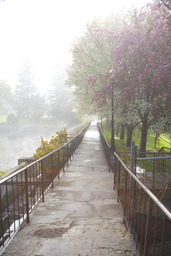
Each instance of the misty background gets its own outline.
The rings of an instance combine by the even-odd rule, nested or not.
[[[103,19],[115,12],[123,12],[127,9],[138,5],[143,5],[148,1],[142,0],[124,0],[120,2],[112,0],[88,0],[84,1],[76,0],[65,0],[61,1],[53,0],[6,0],[0,2],[0,33],[1,37],[0,44],[0,171],[7,170],[17,165],[18,158],[32,156],[36,149],[40,144],[40,135],[48,140],[60,129],[72,130],[79,126],[82,121],[75,114],[75,108],[72,96],[72,90],[65,86],[66,74],[66,68],[72,61],[70,50],[74,41],[84,32],[86,25],[94,19]]]

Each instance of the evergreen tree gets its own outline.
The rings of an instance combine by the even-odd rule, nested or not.
[[[38,91],[35,85],[34,86],[33,73],[31,67],[28,63],[25,63],[24,67],[23,72],[19,74],[19,78],[18,83],[16,87],[16,109],[17,115],[19,119],[23,119],[36,120],[40,118],[44,111],[44,99],[40,96]]]

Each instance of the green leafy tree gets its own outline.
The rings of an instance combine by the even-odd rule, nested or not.
[[[120,100],[119,110],[121,108],[131,121],[137,118],[138,122],[141,122],[141,136],[140,151],[145,153],[146,147],[147,132],[150,126],[154,124],[161,116],[167,117],[170,110],[170,80],[170,69],[171,65],[170,58],[170,29],[167,16],[164,18],[163,10],[154,4],[150,4],[138,12],[135,10],[126,24],[116,31],[99,30],[98,34],[102,34],[101,38],[107,37],[109,41],[116,45],[112,53],[113,59],[111,63],[111,67],[115,71],[113,77],[109,78],[108,72],[100,75],[92,76],[89,80],[91,85],[95,88],[96,92],[95,96],[98,101],[103,101],[105,104],[104,98],[110,97],[113,86],[114,87],[116,102]],[[96,90],[96,85],[104,78],[104,84],[100,90]],[[133,109],[129,107],[133,104]],[[132,126],[132,123],[128,124]]]
[[[114,46],[108,42],[106,38],[102,41],[100,37],[95,31],[104,28],[104,24],[108,24],[109,27],[115,27],[115,23],[112,18],[111,18],[103,23],[96,20],[89,24],[88,24],[85,32],[82,37],[75,41],[71,50],[73,59],[72,63],[69,67],[67,71],[68,77],[66,81],[67,86],[69,86],[73,88],[74,99],[77,104],[77,112],[80,112],[80,115],[87,113],[88,114],[97,114],[105,111],[100,111],[102,105],[100,101],[98,102],[94,100],[94,93],[101,88],[102,81],[98,81],[93,88],[88,86],[88,79],[98,74],[102,74],[107,71],[112,60],[112,50]],[[115,18],[116,23],[119,21]]]

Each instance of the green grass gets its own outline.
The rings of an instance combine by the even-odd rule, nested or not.
[[[166,147],[171,148],[170,142],[168,137],[164,134],[160,136],[159,140],[157,142],[156,149],[154,146],[155,138],[155,134],[153,134],[151,130],[147,136],[147,140],[146,151],[149,152],[158,152],[161,147]],[[115,144],[116,148],[119,153],[120,157],[124,162],[127,166],[130,166],[130,157],[131,147],[126,146],[126,129],[125,132],[125,136],[124,140],[120,140],[120,132],[116,137],[116,133],[115,136]],[[139,149],[141,136],[140,131],[136,128],[133,133],[132,139],[137,147],[137,152]],[[110,127],[105,123],[107,122],[103,122],[103,132],[105,137],[109,144],[110,144],[111,140],[111,132]],[[147,170],[148,171],[152,171],[153,169],[153,162],[151,161],[141,161],[141,164],[139,161],[139,164],[142,168]],[[169,163],[165,165],[168,165],[167,172],[170,173],[170,165],[171,161],[168,160]],[[152,155],[147,153],[146,157],[151,157]],[[115,130],[116,132],[116,128],[115,126]],[[165,163],[167,163],[166,160]]]
[[[169,138],[166,134],[162,134],[157,141],[156,149],[154,146],[155,140],[155,134],[150,131],[147,137],[146,151],[151,152],[156,152],[162,147],[166,147],[170,148],[171,146]],[[123,151],[130,152],[130,147],[126,146],[126,130],[125,132],[125,136],[124,140],[120,140],[120,132],[116,137],[116,133],[115,133],[115,145],[118,151]],[[141,136],[140,132],[138,128],[136,128],[133,133],[132,137],[132,141],[134,141],[136,146],[137,146],[137,149],[139,149]],[[110,127],[105,123],[107,122],[103,122],[103,129],[104,135],[109,144],[110,144],[111,138],[111,132]],[[115,132],[116,132],[116,128],[115,126]]]

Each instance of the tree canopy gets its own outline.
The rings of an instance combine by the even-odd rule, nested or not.
[[[74,85],[74,94],[79,106],[84,104],[84,109],[96,111],[97,114],[108,106],[107,112],[111,111],[109,100],[111,97],[112,86],[114,88],[115,116],[129,126],[133,127],[138,124],[141,126],[141,141],[140,150],[145,152],[146,144],[147,132],[150,126],[154,125],[161,120],[165,120],[170,116],[171,102],[171,48],[170,41],[171,35],[170,16],[168,11],[162,6],[155,3],[153,4],[148,4],[140,10],[135,10],[130,14],[119,19],[116,16],[109,20],[102,23],[94,22],[87,27],[87,30],[83,37],[76,41],[72,49],[73,58],[73,62],[68,71],[68,77],[67,84]],[[90,108],[90,102],[93,107]]]

